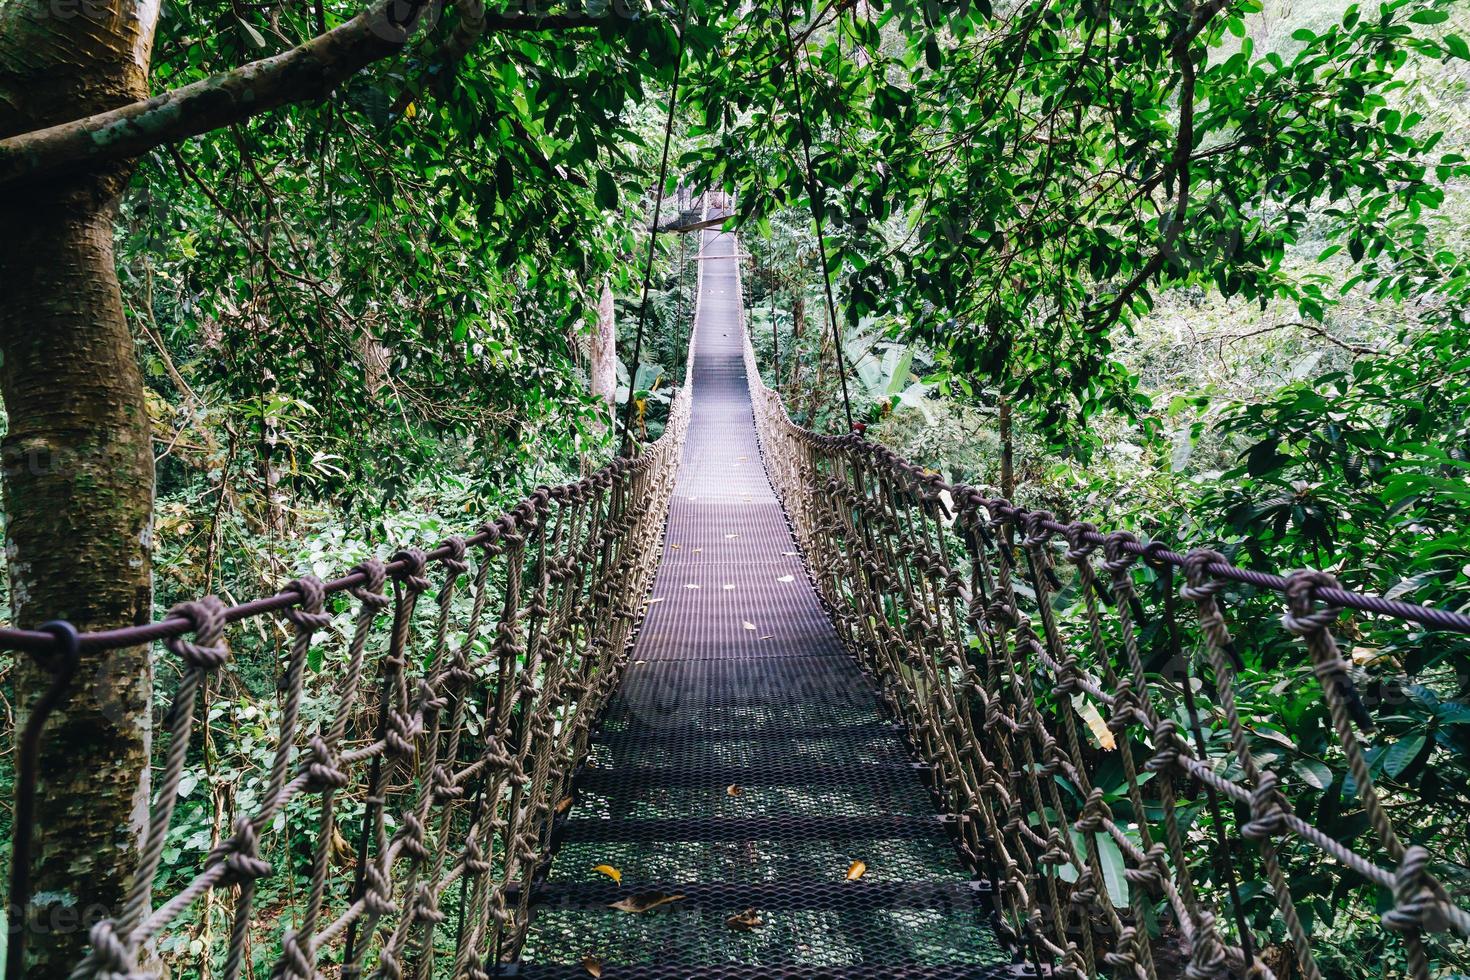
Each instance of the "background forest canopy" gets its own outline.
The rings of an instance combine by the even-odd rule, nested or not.
[[[878,434],[955,477],[1001,485],[996,412],[1014,417],[1020,492],[1060,505],[1079,488],[1155,509],[1231,520],[1234,531],[1301,538],[1293,558],[1336,547],[1344,510],[1426,496],[1464,505],[1458,374],[1464,366],[1465,11],[1448,1],[1213,3],[826,4],[792,12],[839,296],[845,362]],[[144,156],[118,216],[118,274],[148,388],[159,464],[158,538],[164,572],[192,592],[219,582],[217,563],[273,537],[271,576],[293,564],[287,527],[337,526],[336,514],[382,537],[430,503],[477,514],[609,447],[583,379],[597,295],[605,281],[618,299],[622,356],[630,356],[642,246],[675,42],[673,18],[618,8],[541,11],[559,30],[496,30],[459,52],[463,10],[454,5],[402,57],[357,74],[320,104],[283,109]],[[781,9],[695,5],[677,139],[684,184],[738,189],[761,327],[769,332],[768,299],[810,363],[798,414],[827,424],[837,380],[820,306]],[[156,46],[153,89],[175,88],[300,43],[355,9],[166,5]],[[675,236],[661,236],[642,388],[679,381],[691,272]],[[1382,471],[1408,453],[1423,478],[1384,492]]]
[[[1470,6],[1450,0],[1063,0],[726,4],[691,0],[667,194],[679,187],[736,192],[753,336],[764,368],[799,422],[840,431],[839,376],[846,375],[870,436],[945,474],[1059,513],[1188,545],[1217,545],[1244,566],[1331,570],[1350,588],[1457,609],[1470,608],[1470,161]],[[697,244],[692,236],[659,234],[642,364],[630,362],[662,134],[678,44],[678,5],[588,3],[499,9],[459,0],[429,6],[401,52],[363,66],[319,100],[287,105],[143,151],[111,222],[126,327],[141,371],[156,473],[151,614],[206,591],[237,600],[272,591],[296,572],[336,573],[368,555],[469,529],[536,484],[557,482],[612,454],[618,433],[586,382],[603,286],[616,297],[620,390],[644,392],[651,439],[685,362]],[[1381,738],[1377,764],[1439,810],[1470,818],[1470,651],[1451,643],[1384,644],[1365,662],[1420,689]],[[294,4],[198,1],[163,5],[146,92],[169,92],[295,48],[361,13],[347,0]],[[826,319],[800,136],[807,125],[839,310],[835,333]],[[1295,688],[1266,706],[1314,779],[1310,732],[1322,726]],[[22,33],[0,42],[0,96],[25,82]],[[7,440],[7,518],[27,475],[25,449]],[[267,654],[239,695],[266,702]],[[0,152],[0,180],[13,186],[28,157]],[[1286,659],[1278,644],[1250,666],[1266,677]],[[0,97],[0,136],[25,133]],[[12,590],[14,618],[48,619]],[[789,49],[797,51],[804,115],[798,112]]]

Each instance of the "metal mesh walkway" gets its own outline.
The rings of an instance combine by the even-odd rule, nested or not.
[[[621,684],[574,789],[574,804],[559,829],[551,872],[535,888],[532,926],[515,975],[537,977],[967,977],[1010,975],[1009,959],[994,936],[987,893],[965,871],[901,735],[882,709],[874,688],[842,648],[803,567],[759,455],[743,361],[743,333],[733,236],[705,231],[693,364],[694,406],[652,601]],[[631,897],[640,903],[683,896],[640,913],[610,907]],[[620,886],[592,869],[600,864],[622,872]],[[845,880],[856,860],[868,867],[860,880]]]

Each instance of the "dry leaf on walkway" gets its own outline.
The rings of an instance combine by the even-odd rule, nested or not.
[[[755,625],[747,621],[743,621],[743,626],[745,630],[753,631],[757,628]]]
[[[560,800],[556,806],[555,811],[558,814],[564,814],[574,803],[574,796],[567,796]]]
[[[852,881],[859,879],[864,875],[867,869],[865,862],[859,860],[853,862],[847,870],[846,879]]]
[[[753,908],[748,908],[742,912],[728,917],[725,922],[730,929],[737,931],[750,931],[761,928],[765,924]]]
[[[726,539],[733,539],[739,536],[737,533],[727,533],[725,536]]]
[[[591,871],[604,875],[612,880],[617,884],[621,884],[621,872],[616,868],[607,864],[602,864],[593,867]]]
[[[726,584],[723,586],[724,590],[735,590],[735,584]]]
[[[608,906],[611,908],[630,913],[642,913],[666,904],[681,900],[685,897],[681,894],[668,895],[660,892],[651,892],[630,896]]]
[[[649,605],[665,601],[665,597],[657,597],[649,599]]]
[[[684,586],[688,589],[700,589],[700,585],[696,583],[689,583]]]
[[[795,579],[794,575],[789,575],[789,574],[778,578],[777,581],[785,583],[789,583],[794,581]]]
[[[737,784],[732,784],[728,786],[726,791],[728,796],[735,797],[742,795],[743,791],[741,787]]]
[[[600,978],[603,973],[603,964],[601,959],[595,956],[587,955],[581,960],[581,964],[588,974],[595,978]]]

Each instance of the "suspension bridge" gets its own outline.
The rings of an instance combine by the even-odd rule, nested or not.
[[[24,872],[37,828],[28,819],[34,740],[66,696],[66,666],[78,651],[160,642],[180,669],[151,782],[147,827],[125,904],[93,927],[76,979],[158,976],[158,949],[208,896],[228,908],[231,928],[193,956],[187,975],[282,978],[695,977],[1321,977],[1291,875],[1303,849],[1389,897],[1380,924],[1403,944],[1409,976],[1429,978],[1425,934],[1470,935],[1470,916],[1441,881],[1445,858],[1399,839],[1356,733],[1373,722],[1333,633],[1344,611],[1403,623],[1404,628],[1470,633],[1470,617],[1344,590],[1318,572],[1279,577],[1024,509],[941,479],[856,434],[829,437],[798,428],[761,378],[744,321],[735,235],[701,229],[700,285],[688,369],[662,437],[573,485],[542,489],[468,536],[366,562],[329,583],[303,576],[276,595],[234,606],[206,596],[147,626],[79,635],[65,624],[0,632],[2,645],[59,666],[53,695],[32,713],[21,740],[13,893],[35,915]],[[1280,775],[1258,759],[1237,699],[1228,589],[1274,595],[1326,704],[1367,830],[1349,842],[1333,838],[1287,806]],[[292,638],[281,664],[273,758],[263,793],[181,887],[155,888],[183,780],[201,778],[195,751],[204,688],[228,661],[231,624],[263,617],[281,622]],[[307,659],[344,601],[357,609],[327,717],[301,711]],[[303,886],[265,908],[257,897],[280,868],[265,855],[305,854]],[[1246,915],[1240,887],[1248,870],[1266,882],[1275,916]],[[1081,625],[1060,622],[1054,598],[1068,587],[1080,598]],[[11,930],[10,975],[22,970],[24,930]],[[1121,787],[1098,785],[1106,766],[1121,773]],[[1188,815],[1210,812],[1208,834]],[[1145,572],[1164,588],[1139,590]]]

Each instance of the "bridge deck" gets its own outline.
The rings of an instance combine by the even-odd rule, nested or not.
[[[587,977],[586,957],[607,977],[980,977],[1004,974],[1009,961],[990,928],[989,899],[964,869],[901,736],[882,711],[873,687],[843,650],[805,572],[760,459],[743,362],[743,333],[732,235],[703,231],[705,259],[695,329],[693,412],[652,601],[621,686],[596,739],[546,881],[537,887],[532,925],[517,976]],[[647,912],[629,913],[608,907],[624,897],[650,894],[684,896]],[[727,920],[750,909],[760,926],[736,929]],[[622,872],[621,886],[591,870],[605,863]],[[855,860],[868,866],[860,881],[845,880]]]

